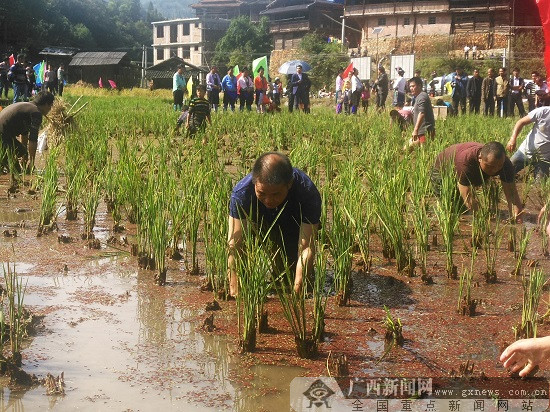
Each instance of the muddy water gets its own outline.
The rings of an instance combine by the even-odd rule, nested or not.
[[[24,350],[24,370],[43,378],[48,372],[57,375],[64,371],[66,386],[66,396],[45,396],[44,386],[26,391],[11,391],[5,387],[0,394],[0,409],[5,410],[51,410],[214,411],[288,411],[289,399],[289,384],[293,378],[303,373],[302,368],[258,365],[250,369],[248,382],[244,385],[233,382],[231,377],[240,367],[240,356],[236,354],[234,344],[225,336],[197,332],[197,316],[199,311],[177,306],[169,296],[175,291],[169,290],[163,294],[151,286],[151,273],[138,271],[127,263],[131,258],[112,254],[98,259],[91,259],[76,272],[71,269],[37,276],[33,274],[41,271],[38,264],[22,262],[16,263],[16,270],[28,284],[24,303],[38,313],[46,313],[41,327]],[[215,316],[225,316],[219,312]]]

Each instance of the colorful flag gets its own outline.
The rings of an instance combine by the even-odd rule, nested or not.
[[[267,74],[268,68],[267,56],[264,56],[254,60],[252,65],[253,71],[253,77],[255,78],[258,74],[260,67],[264,67],[264,72],[266,72]]]
[[[102,78],[100,77],[98,82],[99,88],[103,88]]]
[[[187,88],[187,92],[190,99],[191,98],[193,97],[193,76],[191,75],[188,80],[186,88]]]
[[[544,61],[547,75],[550,80],[550,0],[536,0],[543,29],[545,44]]]
[[[117,87],[116,83],[114,83],[116,82],[112,80],[108,80],[109,83],[111,88],[116,89]]]
[[[45,63],[44,61],[43,61],[33,66],[36,78],[36,84],[39,88],[43,83],[44,67]]]
[[[342,78],[344,78],[344,79],[348,77],[349,73],[353,71],[353,62],[349,64],[343,73]]]
[[[235,65],[233,69],[233,74],[234,76],[238,76],[240,72],[239,66],[237,65]]]
[[[10,66],[14,65],[15,63],[15,58],[13,54],[12,53],[9,57],[9,62]]]

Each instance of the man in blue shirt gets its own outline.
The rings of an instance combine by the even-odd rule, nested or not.
[[[186,87],[186,81],[183,75],[184,65],[180,64],[177,69],[173,76],[173,93],[174,107],[174,111],[179,111],[182,109],[184,94]]]
[[[235,267],[235,252],[243,245],[243,225],[250,223],[257,224],[259,231],[271,229],[270,236],[281,249],[286,257],[288,265],[295,268],[294,290],[297,292],[301,290],[304,273],[312,274],[315,257],[315,240],[320,220],[321,210],[321,198],[319,192],[309,177],[302,171],[292,166],[287,156],[276,152],[270,152],[262,155],[257,159],[253,167],[253,171],[235,185],[231,195],[229,211],[229,229],[228,233],[229,251],[228,263],[230,287],[230,295],[235,296],[238,291],[238,282]]]

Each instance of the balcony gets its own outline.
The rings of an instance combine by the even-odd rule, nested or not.
[[[310,31],[310,25],[309,21],[305,20],[290,22],[272,22],[270,25],[270,34],[281,33],[286,33],[302,31]]]

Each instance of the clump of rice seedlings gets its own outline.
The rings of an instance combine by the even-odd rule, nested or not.
[[[320,225],[319,233],[317,237],[316,258],[316,269],[313,284],[313,338],[317,343],[321,343],[325,330],[325,322],[324,322],[329,293],[325,288],[327,275],[328,261],[328,252],[326,223],[327,221],[327,189],[322,190],[322,203]]]
[[[333,191],[333,197],[332,202],[333,218],[329,236],[330,240],[331,252],[333,257],[334,279],[335,290],[337,294],[337,302],[339,306],[344,306],[348,304],[351,294],[352,289],[351,272],[353,260],[352,250],[354,241],[352,226],[344,209],[338,206],[341,197]]]
[[[85,230],[82,236],[83,239],[90,240],[96,239],[93,233],[93,229],[95,225],[95,218],[101,195],[102,174],[97,174],[90,174],[86,177],[85,182],[82,188],[81,199],[81,204],[84,215],[84,226]],[[93,247],[97,247],[96,243]]]
[[[22,170],[14,150],[10,149],[5,149],[0,143],[0,166],[7,169],[10,177],[10,185],[8,189],[8,195],[17,191],[21,177]]]
[[[29,320],[23,305],[26,288],[26,284],[16,275],[15,263],[11,269],[8,262],[7,267],[3,266],[4,276],[6,287],[5,293],[7,298],[8,306],[9,330],[10,349],[12,354],[12,362],[19,367],[22,363],[21,350],[22,341],[26,333],[26,326]],[[2,308],[2,329],[7,328],[4,321],[4,313]],[[2,330],[2,340],[4,334]]]
[[[456,172],[451,164],[445,164],[441,169],[441,191],[440,196],[434,208],[439,224],[444,242],[445,246],[446,262],[446,270],[449,277],[455,280],[458,276],[457,268],[454,264],[453,259],[453,253],[454,249],[453,244],[454,238],[458,228],[459,219],[461,211],[461,204],[459,196],[457,192],[456,183]]]
[[[205,239],[206,275],[207,274],[208,285],[219,298],[227,298],[229,291],[227,272],[227,203],[222,199],[228,199],[230,194],[231,186],[230,181],[222,178],[220,182],[214,181],[210,183],[207,192],[208,200],[204,225]],[[213,174],[211,179],[215,180]]]
[[[268,236],[262,236],[253,229],[253,225],[247,223],[243,225],[243,232],[242,247],[236,251],[236,271],[238,279],[239,288],[239,292],[236,300],[237,304],[239,327],[239,332],[242,337],[240,344],[240,348],[243,353],[255,351],[256,345],[256,333],[258,321],[258,314],[261,309],[267,288],[268,275],[272,272],[272,260],[269,251],[268,240]]]
[[[55,223],[54,219],[57,213],[56,203],[57,199],[58,179],[57,159],[58,155],[58,149],[52,149],[47,160],[43,180],[43,191],[40,212],[40,218],[38,235],[42,234],[47,226],[53,226]]]
[[[430,187],[429,173],[430,167],[426,164],[428,163],[426,151],[420,151],[416,160],[420,166],[415,168],[411,175],[410,184],[411,209],[409,212],[416,239],[416,249],[417,261],[420,265],[422,274],[426,275],[427,256],[430,249],[429,238],[429,234],[431,223],[428,213],[428,198],[431,192]]]
[[[487,188],[482,189],[478,198],[478,208],[474,212],[474,225],[477,229],[477,237],[476,241],[480,242],[485,256],[486,266],[486,272],[482,273],[487,283],[495,283],[497,279],[496,270],[496,260],[500,243],[502,239],[502,230],[498,213],[498,201],[496,200],[498,191],[494,189],[495,185],[490,184]],[[491,223],[494,216],[498,216],[494,220],[494,224]]]
[[[196,173],[187,184],[185,195],[185,202],[186,207],[185,214],[186,218],[185,225],[185,230],[187,234],[188,245],[190,245],[191,251],[191,257],[188,265],[188,269],[191,274],[199,275],[197,244],[198,246],[199,229],[202,218],[202,210],[204,210],[205,200],[205,188],[203,178],[205,177],[200,173]]]
[[[463,270],[460,276],[459,281],[459,286],[458,307],[457,309],[458,313],[464,316],[474,316],[477,305],[477,300],[471,298],[471,291],[474,272],[474,265],[477,254],[477,248],[474,246],[472,250],[470,267],[469,270]]]
[[[369,176],[372,187],[372,200],[371,204],[375,205],[376,213],[379,221],[380,227],[381,238],[383,242],[383,251],[384,257],[390,258],[395,256],[398,273],[404,273],[409,276],[413,276],[416,263],[413,258],[409,237],[405,210],[407,197],[403,195],[407,192],[407,176],[406,171],[402,168],[400,168],[390,176],[381,174],[375,177],[373,173]]]
[[[117,140],[117,147],[119,154],[118,168],[119,174],[118,178],[120,183],[120,193],[121,201],[124,205],[127,218],[130,223],[137,223],[143,190],[144,185],[142,175],[145,168],[144,163],[143,156],[139,154],[137,146],[129,146],[127,138],[122,138]]]
[[[315,336],[309,333],[307,329],[307,318],[308,311],[306,305],[306,295],[311,275],[307,273],[307,266],[304,262],[303,284],[301,289],[297,292],[293,287],[294,274],[289,266],[285,265],[284,271],[279,277],[274,279],[274,282],[283,282],[283,287],[276,287],[283,311],[285,317],[289,323],[294,336],[298,355],[302,358],[311,359],[317,356],[317,340]],[[322,318],[317,318],[316,321],[320,322]],[[322,315],[318,311],[317,316]],[[319,328],[315,332],[320,333]]]
[[[537,336],[537,328],[538,314],[537,312],[543,288],[545,281],[545,277],[541,269],[533,269],[529,275],[523,277],[523,295],[522,316],[521,323],[515,327],[513,327],[515,338],[516,340],[529,338],[533,338]]]
[[[105,195],[104,199],[107,206],[107,211],[110,212],[113,220],[113,226],[112,228],[113,232],[120,232],[124,229],[121,225],[122,216],[121,211],[122,206],[121,201],[121,193],[119,181],[117,164],[111,159],[107,164],[104,171],[104,183],[103,187]]]
[[[65,204],[65,212],[67,220],[77,220],[78,207],[82,186],[86,172],[86,165],[83,158],[82,147],[87,144],[79,134],[70,134],[66,136],[64,147],[65,149],[65,163],[64,168],[66,181]]]
[[[516,263],[513,271],[512,272],[512,276],[517,276],[521,275],[521,268],[522,262],[526,256],[527,248],[530,238],[532,232],[527,232],[526,228],[522,226],[521,231],[521,235],[519,241],[519,246],[515,252]]]

